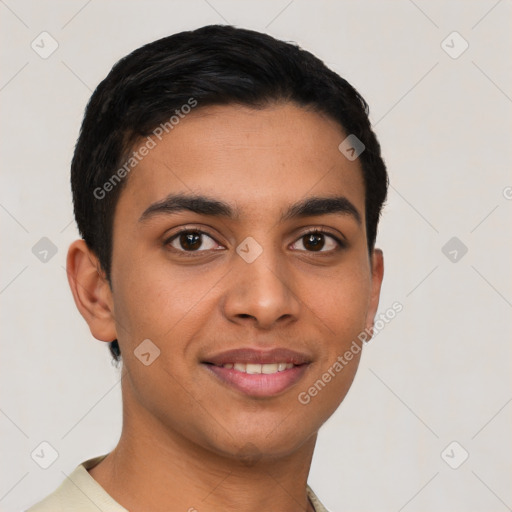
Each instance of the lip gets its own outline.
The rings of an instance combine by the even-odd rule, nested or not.
[[[250,374],[239,371],[232,368],[229,369],[211,364],[203,363],[202,365],[210,372],[226,384],[236,389],[242,393],[257,398],[271,397],[282,393],[301,379],[310,364],[305,363],[273,374]]]
[[[265,350],[249,348],[240,348],[226,351],[206,357],[201,361],[204,363],[210,363],[217,366],[230,363],[244,363],[269,364],[283,362],[298,365],[306,364],[311,362],[311,358],[306,354],[284,348],[276,348],[269,350]]]
[[[305,374],[312,360],[307,354],[283,348],[277,348],[269,350],[246,348],[240,348],[226,351],[205,358],[201,363],[204,368],[227,385],[246,395],[257,398],[271,397],[283,393],[299,381]],[[221,365],[231,363],[243,363],[264,364],[281,363],[293,363],[294,367],[271,374],[250,374],[231,368],[225,368]]]

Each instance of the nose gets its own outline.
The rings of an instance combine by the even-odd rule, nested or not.
[[[290,272],[282,258],[270,249],[266,249],[250,264],[237,254],[234,255],[234,268],[230,273],[228,279],[230,283],[224,297],[223,306],[224,314],[229,321],[242,325],[252,325],[257,328],[266,330],[294,322],[298,319],[301,303],[294,291]]]

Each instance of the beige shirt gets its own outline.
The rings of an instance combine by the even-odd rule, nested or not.
[[[93,467],[106,457],[106,454],[88,460],[79,465],[54,492],[27,510],[27,512],[129,512],[125,508],[118,504],[89,473],[87,470]],[[318,499],[309,486],[307,486],[307,492],[316,512],[328,512]]]

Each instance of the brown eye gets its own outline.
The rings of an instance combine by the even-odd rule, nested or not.
[[[310,252],[331,252],[344,247],[344,244],[334,236],[328,233],[320,231],[315,231],[302,235],[292,247],[292,249]],[[298,243],[300,247],[295,247]]]
[[[203,232],[199,231],[187,230],[179,233],[170,238],[166,243],[176,250],[183,252],[198,252],[208,250],[215,248],[216,244],[214,240],[210,236]]]
[[[184,233],[180,234],[179,238],[179,242],[182,248],[186,250],[195,250],[200,248],[202,244],[201,234],[194,232]]]
[[[323,234],[311,233],[303,237],[303,241],[304,247],[308,250],[315,251],[319,251],[323,248],[325,244],[325,240]]]

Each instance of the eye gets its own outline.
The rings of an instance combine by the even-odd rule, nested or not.
[[[206,233],[198,230],[192,230],[183,230],[170,237],[164,244],[169,245],[174,249],[183,252],[200,252],[215,249],[218,245],[216,241]]]
[[[298,250],[305,250],[309,252],[327,252],[334,251],[343,247],[344,247],[344,243],[342,242],[335,236],[323,231],[315,229],[304,234],[292,246],[292,248]],[[301,244],[303,248],[297,247],[293,247],[297,244]]]

